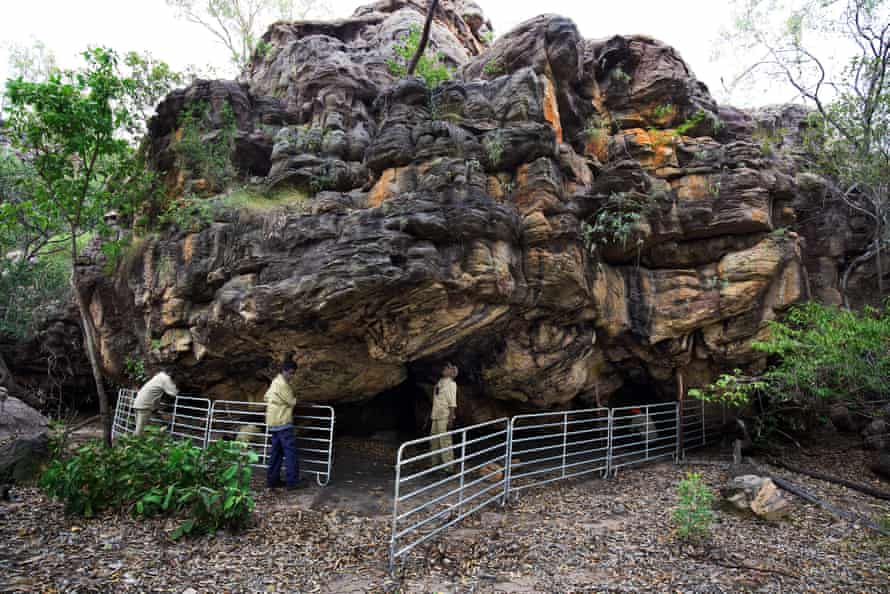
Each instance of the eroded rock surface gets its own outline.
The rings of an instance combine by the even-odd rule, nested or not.
[[[328,402],[362,401],[399,387],[405,395],[425,390],[445,359],[460,365],[461,421],[484,420],[510,411],[606,402],[624,388],[648,386],[651,398],[674,399],[677,373],[683,371],[687,386],[702,385],[724,369],[764,364],[750,344],[766,336],[766,323],[807,292],[800,238],[791,229],[803,184],[790,165],[761,149],[751,115],[717,105],[675,50],[643,35],[585,41],[569,18],[547,15],[528,21],[489,45],[485,40],[489,25],[475,4],[445,1],[433,27],[432,44],[457,70],[457,77],[431,90],[418,78],[396,80],[386,69],[396,39],[423,18],[423,4],[401,0],[361,7],[351,19],[329,23],[278,23],[263,38],[271,47],[244,72],[240,81],[201,81],[166,98],[151,125],[151,157],[172,193],[211,188],[179,165],[176,150],[183,110],[204,101],[213,119],[229,104],[237,124],[232,158],[242,177],[291,196],[279,206],[223,210],[198,231],[175,230],[136,240],[113,279],[94,270],[82,278],[99,331],[103,364],[107,372],[120,377],[126,356],[143,353],[185,385],[214,397],[259,398],[280,359],[293,353],[300,366],[294,384],[306,399]]]

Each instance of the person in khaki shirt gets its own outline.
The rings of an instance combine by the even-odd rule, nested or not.
[[[271,445],[267,473],[267,484],[269,488],[281,487],[280,473],[283,462],[285,466],[286,484],[288,489],[297,489],[299,477],[299,465],[293,423],[293,408],[298,401],[288,382],[296,370],[296,364],[289,360],[283,363],[281,371],[274,379],[264,396],[267,405],[266,422],[271,439]]]
[[[436,466],[440,464],[450,464],[453,460],[452,439],[451,435],[440,435],[449,431],[449,426],[454,422],[457,403],[457,387],[454,379],[458,374],[458,368],[449,362],[443,370],[441,378],[434,388],[431,416],[431,451],[449,448],[431,455],[431,465]],[[441,469],[447,472],[453,472],[453,468],[449,465]]]
[[[136,419],[135,436],[141,436],[152,415],[158,407],[160,401],[165,394],[174,397],[178,395],[178,389],[166,372],[162,371],[151,378],[137,393],[132,406],[135,411]]]

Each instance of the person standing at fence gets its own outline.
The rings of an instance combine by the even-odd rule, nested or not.
[[[449,362],[443,369],[442,376],[434,388],[431,415],[431,447],[432,451],[448,448],[431,456],[431,465],[436,466],[440,464],[449,464],[453,461],[452,440],[451,435],[436,436],[447,432],[454,421],[457,405],[457,387],[454,379],[458,374],[458,368]],[[441,469],[447,472],[454,472],[450,465]]]
[[[294,362],[287,360],[282,365],[281,372],[275,378],[263,398],[267,404],[266,417],[266,424],[271,437],[271,449],[267,473],[267,484],[269,488],[281,487],[280,473],[283,462],[285,466],[286,483],[287,489],[294,489],[298,487],[299,473],[298,457],[293,424],[293,409],[298,400],[288,383],[297,368]]]
[[[134,400],[133,407],[136,417],[136,426],[134,435],[138,436],[142,434],[152,415],[158,407],[161,398],[166,394],[174,397],[178,395],[178,389],[166,372],[162,371],[151,378],[138,392]]]

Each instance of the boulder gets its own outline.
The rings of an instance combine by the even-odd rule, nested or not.
[[[883,418],[878,418],[870,422],[862,431],[862,435],[864,439],[864,444],[867,449],[880,450],[887,448],[890,444],[890,424]]]
[[[258,399],[285,356],[300,363],[293,385],[303,399],[345,406],[402,388],[401,409],[417,408],[446,360],[459,365],[460,421],[479,422],[508,413],[604,404],[624,386],[645,386],[653,399],[674,400],[679,372],[691,387],[705,385],[727,369],[761,369],[766,359],[752,344],[767,337],[769,322],[807,294],[804,243],[794,227],[798,205],[819,220],[824,183],[800,173],[799,153],[792,150],[805,120],[799,108],[750,113],[718,106],[677,51],[644,35],[585,40],[569,18],[546,14],[522,23],[489,46],[483,38],[488,26],[477,6],[444,0],[432,23],[432,48],[457,70],[453,79],[429,89],[422,78],[396,78],[385,65],[397,40],[426,14],[424,2],[393,0],[359,8],[352,17],[332,22],[275,23],[262,39],[270,46],[234,81],[199,81],[166,97],[149,127],[149,159],[173,199],[195,185],[176,159],[183,112],[205,103],[211,128],[231,109],[236,125],[232,163],[242,182],[276,190],[265,206],[220,208],[209,221],[187,229],[171,228],[135,241],[122,266],[109,275],[99,252],[78,262],[79,284],[97,328],[103,371],[120,381],[127,357],[143,356],[151,367],[166,367],[183,388],[215,398]],[[851,231],[839,247],[822,245],[833,235],[810,218],[804,227],[820,257],[845,258],[859,244]],[[772,130],[781,151],[764,151],[758,130]],[[600,230],[619,219],[627,222],[608,234]]]
[[[0,410],[0,483],[22,482],[35,478],[48,451],[48,421],[44,416],[17,398],[8,397]]]
[[[759,517],[769,521],[775,521],[788,515],[793,509],[793,502],[789,497],[779,490],[770,478],[753,475],[741,475],[733,478],[721,490],[721,494],[732,508],[742,511],[749,511]]]

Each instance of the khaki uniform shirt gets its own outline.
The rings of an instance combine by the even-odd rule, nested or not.
[[[270,429],[284,427],[292,425],[293,419],[293,407],[297,403],[297,399],[287,381],[280,372],[274,379],[270,386],[265,394],[264,399],[267,404],[266,417],[266,424]]]
[[[453,379],[449,378],[441,378],[434,389],[431,419],[438,420],[448,419],[451,411],[457,407],[457,386]]]
[[[133,408],[137,410],[152,410],[156,407],[158,402],[165,393],[171,396],[177,396],[178,390],[169,375],[164,372],[160,372],[153,377],[139,390],[133,404]]]

